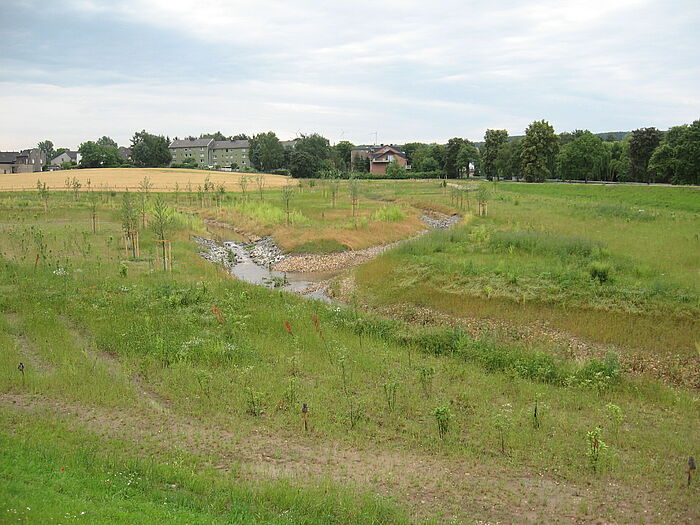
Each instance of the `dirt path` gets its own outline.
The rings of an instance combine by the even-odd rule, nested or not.
[[[300,484],[314,485],[324,480],[329,480],[382,494],[408,509],[413,518],[422,519],[438,515],[441,522],[517,522],[524,523],[559,522],[575,523],[594,522],[598,523],[644,521],[692,522],[700,517],[700,509],[676,509],[669,503],[666,510],[656,494],[649,493],[642,487],[629,487],[601,482],[595,486],[572,484],[543,473],[530,473],[515,465],[502,469],[496,469],[470,461],[462,461],[397,449],[356,449],[312,434],[305,436],[291,431],[285,434],[268,430],[262,424],[252,431],[234,425],[201,421],[178,414],[145,409],[121,410],[88,407],[30,395],[11,393],[0,398],[0,407],[47,417],[57,417],[108,438],[122,438],[137,443],[144,457],[150,457],[165,449],[183,449],[210,459],[212,466],[222,471],[235,471],[252,480],[286,478]],[[661,508],[665,514],[653,515]]]

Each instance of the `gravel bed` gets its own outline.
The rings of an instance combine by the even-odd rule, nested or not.
[[[197,236],[193,236],[193,238],[203,250],[198,253],[206,260],[216,263],[221,264],[225,267],[230,270],[237,262],[235,254],[225,246],[218,243],[212,240]]]

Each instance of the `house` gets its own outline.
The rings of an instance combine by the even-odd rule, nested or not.
[[[378,146],[359,146],[351,150],[351,158],[354,163],[356,158],[369,159],[369,172],[375,174],[382,174],[386,173],[387,168],[390,162],[395,161],[405,168],[408,165],[406,156],[398,146],[392,145],[384,145]]]
[[[80,153],[76,151],[66,151],[53,158],[50,163],[51,166],[61,166],[65,162],[72,162],[76,164],[79,164],[81,157]]]
[[[36,147],[18,152],[0,152],[0,171],[2,174],[13,173],[22,173],[41,172],[46,162],[46,156],[44,152]]]
[[[118,147],[117,152],[120,158],[124,161],[128,161],[130,160],[132,151],[131,148],[130,148],[122,146]]]
[[[198,139],[190,138],[181,140],[177,139],[172,141],[169,147],[172,157],[172,164],[180,164],[189,159],[194,159],[198,167],[207,168],[219,167],[224,168],[233,166],[243,170],[251,168],[249,156],[249,140],[232,140],[216,141],[211,138]]]

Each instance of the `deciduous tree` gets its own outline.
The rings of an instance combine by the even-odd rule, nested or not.
[[[555,158],[558,152],[558,137],[554,132],[554,128],[544,120],[532,122],[527,128],[525,137],[522,140],[520,156],[523,175],[527,182],[542,182],[553,175]]]
[[[496,161],[502,149],[508,142],[508,134],[507,130],[499,129],[487,129],[485,133],[484,140],[485,140],[482,153],[482,170],[484,175],[489,179],[497,178],[499,174],[496,165]]]

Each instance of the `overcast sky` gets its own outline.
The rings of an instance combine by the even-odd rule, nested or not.
[[[532,120],[549,119],[558,132],[580,128],[600,132],[654,126],[663,129],[700,118],[700,4],[699,0],[471,1],[382,1],[90,0],[0,0],[3,40],[0,50],[0,150],[27,148],[46,138],[58,146],[75,147],[81,142],[109,134],[122,145],[139,129],[172,137],[221,130],[225,135],[273,130],[284,140],[301,133],[320,132],[333,142],[344,139],[359,143],[381,142],[445,141],[454,135],[480,141],[486,128],[502,128],[519,135]]]

